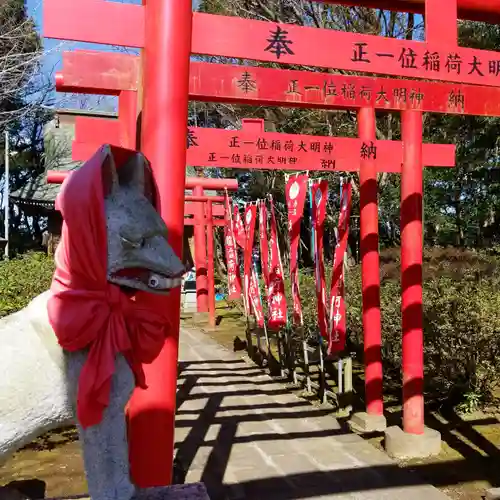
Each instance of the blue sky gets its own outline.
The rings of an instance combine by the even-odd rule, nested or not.
[[[42,71],[46,78],[53,80],[55,72],[61,69],[62,60],[61,55],[62,51],[76,49],[103,50],[117,50],[117,48],[110,46],[77,42],[73,42],[57,40],[43,39],[45,53],[43,62]],[[43,34],[43,18],[42,14],[43,0],[25,0],[29,16],[34,19],[39,33]],[[111,0],[114,1],[124,3],[141,4],[143,0]],[[196,9],[200,0],[193,0],[193,9]],[[416,20],[417,24],[421,21],[421,16],[417,16]],[[58,98],[64,98],[64,95],[58,94]],[[114,102],[114,100],[107,98],[107,102]],[[69,107],[74,107],[74,103]],[[70,2],[73,0],[65,0]]]
[[[43,39],[45,54],[44,58],[43,71],[46,73],[50,73],[55,70],[56,72],[61,66],[61,52],[64,50],[69,50],[77,48],[81,49],[106,50],[117,50],[112,47],[103,45],[62,41],[59,40]],[[43,0],[25,0],[27,7],[28,13],[35,21],[39,34],[43,33],[42,5]],[[124,3],[140,4],[142,0],[120,0]]]
[[[55,72],[61,69],[62,63],[62,59],[61,55],[62,51],[78,49],[98,50],[113,51],[118,49],[116,47],[94,44],[47,39],[43,39],[44,49],[44,54],[42,70],[46,78],[53,80]],[[25,0],[25,4],[27,8],[28,15],[34,19],[39,33],[43,34],[43,17],[42,13],[43,7],[43,0]],[[117,99],[108,97],[104,101],[104,106],[97,104],[95,98],[92,107],[104,108],[109,111],[109,106],[114,107]],[[64,99],[63,104],[64,107],[80,107],[77,101],[73,100],[69,103],[64,98],[68,96],[64,94],[56,94],[56,99]],[[122,3],[141,4],[143,0],[111,0]],[[199,0],[193,0],[193,8],[196,10]],[[73,0],[65,0],[69,2]]]

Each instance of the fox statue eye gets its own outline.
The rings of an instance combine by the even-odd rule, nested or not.
[[[142,238],[138,240],[132,240],[127,238],[123,236],[121,236],[121,240],[123,244],[123,246],[131,248],[136,248],[136,249],[144,247],[146,243],[146,239]]]

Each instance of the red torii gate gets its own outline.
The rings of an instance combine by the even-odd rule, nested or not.
[[[368,400],[367,409],[377,415],[381,414],[383,409],[382,400],[381,382],[382,378],[382,370],[380,360],[375,359],[372,354],[372,358],[367,363],[367,384],[366,382]],[[79,143],[78,140],[87,141],[92,140],[85,134],[85,128],[92,131],[90,135],[92,136],[96,128],[93,124],[96,124],[95,120],[85,120],[81,119],[77,126],[79,125],[82,130],[79,134],[77,127],[77,140],[75,143],[74,153],[76,154],[75,159],[84,159],[94,150],[97,145],[93,145],[86,142]],[[383,157],[385,168],[380,169],[386,171],[400,171],[401,164],[401,160],[398,160],[398,156],[396,147],[396,143],[389,142],[386,144],[394,149],[387,149],[385,157]],[[380,325],[378,328],[378,334],[376,331],[376,322],[374,325],[373,332],[377,334],[373,342],[367,342],[369,346],[368,352],[370,353],[377,345],[380,350]],[[341,166],[341,170],[355,170],[359,167],[359,163],[355,159],[351,157],[348,164]],[[220,131],[207,129],[203,131],[205,134],[212,135],[216,134],[215,137],[223,136],[228,131]],[[206,158],[212,156],[209,154],[205,154],[205,158],[198,159],[198,161],[190,161],[190,163],[197,164],[204,164],[210,167],[210,163],[204,163],[208,161]],[[325,140],[349,143],[356,142],[356,140],[350,139],[329,138],[322,138]],[[375,279],[378,284],[378,256],[377,257],[377,266],[371,268],[370,273],[373,275],[377,275]],[[375,139],[374,126],[374,114],[371,119],[373,122],[373,133],[368,136],[366,134],[366,140],[371,140],[373,145],[373,140]],[[306,168],[313,169],[324,169],[317,166],[312,168],[310,164],[306,165],[297,165],[296,169],[302,169]],[[372,160],[364,163],[372,163],[375,168],[375,180],[377,169],[375,163],[375,159],[377,158],[377,154],[374,154]],[[260,125],[260,133],[262,136],[262,125],[249,120],[250,124],[256,129],[256,125]],[[260,168],[276,168],[276,167],[268,165],[260,165]],[[276,138],[279,136],[285,136],[282,134],[266,134]],[[438,148],[441,146],[432,145],[428,145],[424,148]],[[376,186],[375,189],[375,217],[377,212],[376,201]],[[453,161],[448,160],[448,163],[443,163],[449,166],[453,165]],[[327,170],[335,170],[335,164],[330,168],[324,168]],[[450,147],[442,146],[440,148],[444,148],[451,152]],[[209,140],[205,142],[212,144],[214,142]],[[255,143],[255,141],[243,141],[243,143],[248,142]],[[64,79],[59,76],[59,82]],[[204,129],[197,129],[197,132],[200,132]],[[385,144],[381,141],[376,144],[383,144]],[[240,166],[232,164],[227,166]],[[105,128],[109,131],[109,125]],[[371,308],[376,309],[373,305],[372,303]],[[236,132],[229,132],[229,134],[233,134]],[[371,120],[367,116],[366,120]],[[83,134],[83,138],[78,136]],[[382,152],[385,150],[382,146]],[[229,158],[230,154],[225,156]],[[366,336],[368,341],[370,337]],[[366,267],[364,265],[364,270],[365,272]],[[247,125],[245,121],[243,125]],[[359,133],[363,133],[361,129]],[[190,152],[188,148],[188,156]],[[215,161],[214,157],[211,161]],[[376,225],[376,217],[375,219],[375,227]],[[373,255],[373,247],[371,252]],[[199,144],[195,143],[196,147]],[[379,353],[378,358],[381,357]],[[378,227],[374,230],[377,231]],[[366,169],[360,169],[366,171]],[[290,135],[289,137],[294,137]]]
[[[326,0],[317,0],[318,2],[339,4],[349,6],[361,6],[396,11],[428,15],[428,8],[436,8],[437,4],[433,4],[424,0]],[[500,0],[488,0],[485,2],[481,0],[457,0],[458,12],[458,18],[468,20],[479,21],[496,24],[500,23]],[[444,11],[447,7],[442,1],[440,6]],[[451,8],[456,12],[456,8],[452,7]],[[449,23],[449,18],[444,17]]]
[[[465,94],[473,96],[473,86],[456,89],[451,100],[449,85],[424,82],[424,88],[413,86],[414,82],[318,74],[300,71],[289,71],[191,62],[190,96],[207,101],[212,95],[221,100],[244,102],[263,99],[271,104],[344,108],[359,108],[360,136],[368,140],[375,139],[375,122],[373,110],[362,107],[368,105],[385,109],[425,108],[431,102],[429,109],[456,112],[465,109]],[[380,323],[378,243],[378,217],[376,177],[377,169],[369,171],[371,162],[364,162],[360,172],[362,188],[361,213],[364,322],[367,413],[374,417],[372,424],[364,423],[365,427],[379,429],[386,424],[381,418],[383,414],[382,387],[382,369],[380,357],[381,329]],[[287,144],[300,136],[302,144],[314,140],[318,151],[324,151],[327,143],[334,141],[352,145],[352,139],[265,133],[263,120],[243,119],[241,132],[190,127],[188,137],[192,144],[187,153],[189,163],[204,166],[220,165],[233,168],[250,168],[252,164],[234,162],[232,153],[238,141],[238,152],[248,153],[249,160],[254,157],[257,138],[261,142]],[[101,92],[103,86],[118,87],[117,82],[128,88],[136,88],[138,56],[88,51],[63,52],[63,71],[57,75],[58,91]],[[91,143],[100,123],[105,125],[99,137],[109,142],[119,141],[117,123],[114,131],[103,120],[82,118],[76,124],[76,137],[73,147],[74,160],[85,160],[99,145]],[[294,154],[288,154],[282,167],[303,170],[357,170],[360,166],[357,159],[319,167],[322,155]],[[423,144],[423,165],[454,166],[454,146]],[[387,144],[387,149],[378,152],[378,170],[401,172],[401,157],[397,150],[398,143],[380,141],[376,144]],[[276,165],[266,164],[261,160],[257,168],[276,168]],[[119,72],[111,72],[115,58]],[[361,84],[362,92],[357,92],[356,84]],[[474,111],[485,112],[476,105]],[[288,160],[295,160],[293,168]]]
[[[188,129],[187,164],[205,167],[276,170],[315,171],[334,171],[355,172],[359,170],[360,160],[364,157],[373,159],[379,172],[401,173],[403,142],[389,140],[377,140],[373,137],[363,139],[357,138],[288,134],[264,131],[264,121],[260,119],[242,119],[242,126],[240,130],[194,127]],[[75,138],[72,144],[72,159],[76,161],[87,161],[99,147],[98,139],[117,146],[121,144],[114,125],[119,125],[119,120],[114,123],[107,119],[80,117],[76,119]],[[455,146],[442,144],[423,144],[423,164],[441,167],[453,167],[455,163]]]
[[[376,141],[375,114],[373,108],[359,109],[359,139],[311,136],[264,132],[264,121],[256,119],[243,119],[241,131],[191,127],[188,131],[188,163],[208,167],[215,165],[230,168],[290,169],[294,170],[327,171],[337,170],[346,171],[360,171],[361,191],[360,195],[361,211],[361,243],[363,286],[363,314],[365,358],[365,389],[367,414],[358,414],[353,418],[354,424],[366,431],[385,429],[386,425],[383,409],[381,347],[381,320],[380,316],[378,238],[377,172],[402,172],[402,144],[395,141]],[[76,139],[73,144],[73,160],[86,160],[98,146],[98,143],[79,142],[92,140],[98,119],[81,118],[77,123]],[[421,165],[454,166],[455,147],[451,145],[422,144]],[[259,142],[269,144],[289,144],[292,149],[278,156],[278,164],[267,155],[267,162],[259,149]],[[368,154],[365,160],[360,161],[356,154],[370,143],[373,155]],[[113,144],[112,133],[108,127],[99,138]],[[322,158],[322,153],[327,150],[341,153],[339,157],[326,155],[327,159]],[[298,140],[305,153],[292,151]],[[312,150],[313,140],[317,151],[310,159],[306,149]],[[211,324],[215,327],[215,317],[210,316]],[[241,162],[241,156],[250,160]],[[423,425],[423,419],[414,425]]]
[[[499,54],[488,51],[457,47],[456,0],[426,0],[426,42],[411,41],[226,17],[191,12],[191,2],[187,0],[172,2],[149,0],[146,6],[118,4],[96,0],[66,2],[61,0],[46,0],[45,31],[50,37],[144,48],[144,67],[143,150],[152,163],[161,192],[170,194],[162,200],[161,206],[164,217],[174,232],[172,240],[174,249],[180,249],[181,212],[182,204],[171,194],[179,194],[186,153],[185,148],[186,113],[189,81],[189,55],[193,53],[313,66],[361,71],[416,78],[436,79],[453,82],[500,86]],[[402,241],[404,416],[405,431],[416,434],[423,433],[422,292],[421,281],[422,247],[418,248],[422,235],[422,133],[421,110],[409,111],[403,112],[404,161],[402,171]],[[176,359],[177,347],[171,342],[154,365],[158,372],[151,368],[151,378],[156,382],[161,372],[168,379],[170,388],[175,386],[174,368],[167,369],[168,359]],[[149,484],[157,482],[162,475],[153,460],[143,472]],[[134,443],[139,427],[135,422],[131,431],[132,467],[138,458]],[[94,18],[122,20],[109,25],[105,31],[94,22]],[[169,116],[158,121],[157,109],[169,108]],[[165,443],[171,441],[171,436],[155,434],[155,441],[165,438]],[[310,50],[314,47],[336,47],[336,51]],[[164,400],[164,410],[173,412],[171,401]],[[159,170],[161,164],[172,166],[168,173]],[[146,395],[142,395],[141,405],[146,406]],[[427,57],[427,63],[420,66],[423,57]],[[148,393],[153,403],[154,390]],[[434,64],[430,64],[429,54],[433,56]],[[148,456],[142,457],[144,468]]]
[[[213,226],[215,225],[214,212],[216,202],[225,203],[226,199],[224,196],[193,196],[189,198],[193,201],[201,202],[204,208],[207,242],[207,259],[208,263],[207,270],[208,292],[209,314],[209,323],[212,328],[215,328],[216,324],[216,310],[215,287],[215,271],[214,235]]]
[[[362,182],[361,217],[365,351],[365,377],[367,417],[357,419],[366,430],[380,430],[384,428],[382,386],[380,303],[378,290],[380,285],[378,255],[378,238],[373,238],[378,232],[378,217],[376,171],[401,172],[401,150],[397,151],[398,143],[377,141],[387,146],[373,156],[379,161],[371,173],[367,165],[360,169],[360,178]],[[236,168],[250,168],[257,157],[252,154],[264,152],[254,148],[258,142],[290,144],[300,136],[302,145],[313,140],[319,148],[313,158],[304,153],[277,157],[285,161],[280,167],[302,170],[356,170],[361,166],[355,157],[326,164],[319,153],[325,151],[326,144],[338,143],[352,146],[352,139],[341,138],[301,136],[272,133],[265,133],[263,121],[243,119],[241,132],[190,127],[188,134],[188,163],[210,167],[215,165]],[[306,85],[302,80],[312,74],[305,72],[291,72],[276,70],[260,78],[259,87],[253,73],[265,68],[227,67],[213,64],[191,63],[190,96],[203,96],[206,101],[212,94],[243,101],[249,101],[252,93],[263,95],[275,92],[268,99],[274,103],[279,97],[280,83],[285,94],[284,104],[301,104],[302,88],[309,91],[306,95],[318,98],[320,88],[328,89],[328,97],[336,97],[337,82],[331,81]],[[120,82],[127,82],[128,88],[134,88],[137,77],[138,57],[129,55],[79,51],[63,54],[63,72],[57,75],[58,90],[96,92],[100,90],[106,77],[100,77],[98,71],[104,71],[104,75],[116,75],[111,71],[114,57],[118,58]],[[366,79],[371,85],[363,85],[362,100],[391,109],[391,101],[404,109],[408,103],[422,107],[425,95],[420,89],[406,88],[394,81],[389,81],[388,93],[384,89],[374,92],[373,85],[378,79]],[[102,120],[82,118],[76,123],[76,137],[73,147],[74,160],[85,160],[99,145],[91,143]],[[454,146],[423,144],[423,165],[454,166]],[[375,139],[375,119],[373,111],[364,108],[359,113],[360,136],[368,142]],[[443,111],[450,108],[454,111],[463,107],[461,101],[450,100],[448,87],[442,83],[440,87],[431,87],[431,93],[438,101]],[[352,78],[342,85],[344,103],[335,101],[334,107],[353,108],[357,103],[358,93],[352,89],[356,80]],[[113,131],[107,123],[99,137],[111,143],[118,140],[118,126]],[[235,163],[233,152],[237,142],[239,151],[253,163]],[[278,168],[273,164],[267,164],[262,158],[256,168]],[[110,86],[117,86],[115,79],[105,81]],[[463,95],[457,90],[457,96]]]
[[[215,276],[214,232],[213,231],[214,226],[226,226],[225,210],[225,206],[220,204],[225,202],[225,196],[204,196],[203,188],[196,186],[193,191],[202,193],[199,195],[186,195],[186,201],[194,202],[202,208],[196,210],[193,222],[194,228],[194,243],[196,278],[197,308],[198,312],[209,312],[209,325],[214,328],[216,324]],[[224,219],[216,219],[215,215],[224,215]],[[185,225],[189,225],[189,219],[185,219]],[[206,288],[203,287],[206,282]]]

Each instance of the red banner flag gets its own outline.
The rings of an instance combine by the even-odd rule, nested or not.
[[[252,265],[253,249],[254,237],[256,221],[256,206],[250,203],[246,208],[244,214],[244,222],[245,220],[244,234],[246,234],[246,243],[244,249],[244,294],[247,307],[247,315],[250,315],[252,310],[251,306],[250,295],[249,297],[251,276],[253,267]]]
[[[269,288],[269,249],[267,233],[267,209],[265,200],[261,200],[259,204],[259,236],[260,246],[261,262],[262,272],[264,279],[267,292]]]
[[[288,225],[290,241],[290,270],[293,305],[293,321],[295,325],[303,326],[303,318],[299,286],[298,261],[298,249],[300,238],[300,233],[301,223],[307,191],[308,175],[299,175],[290,178],[287,183],[285,188],[288,212]]]
[[[241,218],[240,212],[238,206],[234,204],[234,227],[233,225],[235,241],[240,248],[245,249],[245,244],[246,238],[245,231],[245,227]]]
[[[344,293],[344,278],[343,274],[344,258],[347,247],[351,206],[351,201],[352,187],[350,181],[342,186],[341,207],[339,217],[337,243],[334,257],[330,301],[328,354],[341,351],[345,348],[346,330],[345,306]]]
[[[270,329],[278,329],[287,324],[287,304],[285,292],[283,266],[282,265],[278,241],[277,228],[274,206],[272,198],[270,198],[270,267],[268,297],[268,309],[269,315],[268,324]]]
[[[225,231],[225,247],[227,267],[228,283],[228,296],[229,300],[235,300],[241,298],[241,281],[236,243],[234,236],[234,230],[233,221],[229,199],[226,192],[225,203],[225,215],[226,223],[224,233]]]
[[[256,270],[254,265],[251,271],[250,285],[249,290],[249,296],[252,309],[254,315],[258,326],[262,328],[264,325],[264,320],[263,307],[260,295],[259,284]]]
[[[325,179],[320,182],[312,185],[312,193],[313,223],[315,233],[314,245],[315,263],[315,274],[317,301],[318,320],[321,336],[326,339],[328,335],[326,290],[324,260],[323,252],[324,244],[324,225],[326,214],[326,210],[328,195],[328,183]]]

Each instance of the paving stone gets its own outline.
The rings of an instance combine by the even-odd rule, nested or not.
[[[239,423],[236,436],[241,437],[257,435],[262,434],[275,434],[276,432],[269,424],[267,421],[244,421]]]
[[[254,466],[248,465],[245,467],[238,467],[230,466],[228,470],[230,478],[226,484],[237,484],[249,481],[255,481],[265,479],[273,478],[280,475],[278,471],[272,466],[262,467],[258,468]]]
[[[272,457],[272,464],[285,475],[289,474],[293,475],[297,474],[313,472],[317,471],[317,467],[313,464],[307,455],[302,453],[290,453],[287,455],[277,455]]]
[[[255,446],[263,453],[271,457],[278,455],[286,455],[290,454],[291,450],[290,442],[286,440],[263,440],[255,442]]]
[[[339,431],[341,428],[341,426],[336,418],[332,415],[320,415],[318,416],[312,416],[307,418],[307,422],[319,430],[332,431]]]
[[[204,481],[212,500],[268,499],[272,500],[311,499],[362,500],[419,500],[443,500],[447,497],[434,488],[424,484],[407,471],[402,470],[386,455],[355,434],[343,434],[337,420],[329,413],[308,404],[291,393],[284,384],[274,381],[262,370],[246,362],[230,351],[222,348],[207,336],[193,329],[182,329],[180,347],[179,413],[177,417],[176,444],[181,462],[185,460],[188,482]]]

